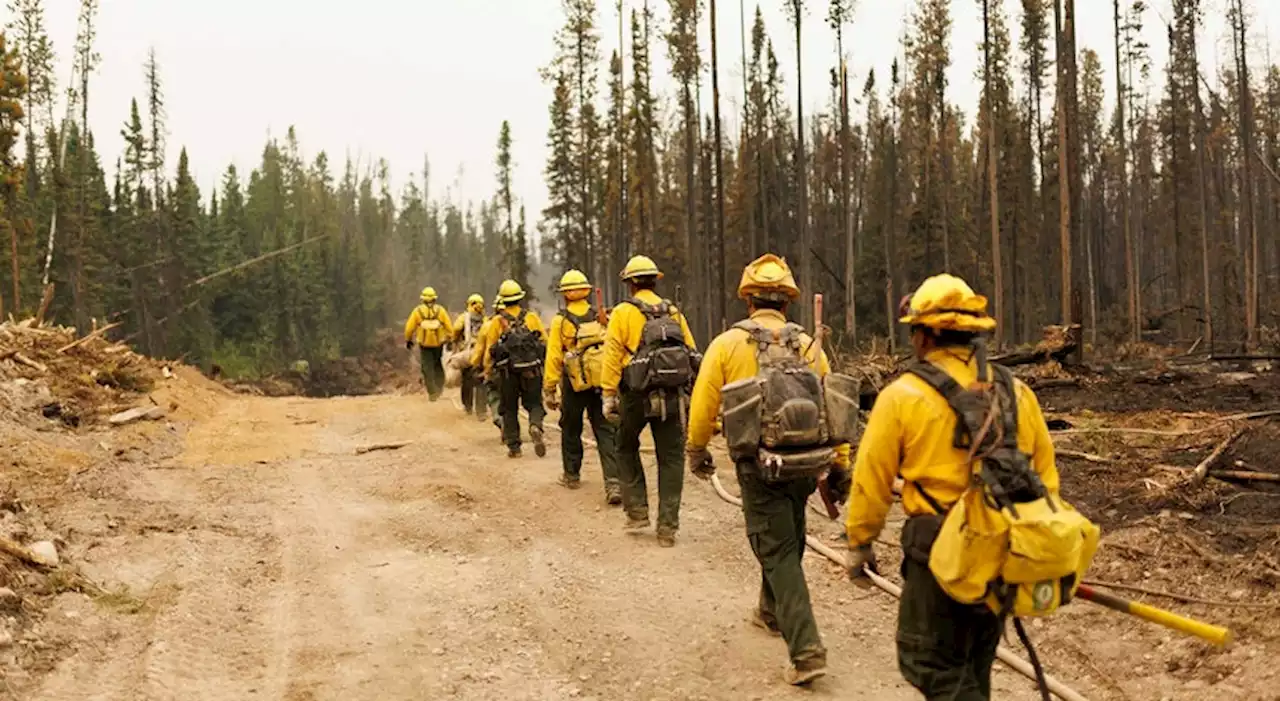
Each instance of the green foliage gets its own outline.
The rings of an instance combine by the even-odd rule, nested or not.
[[[400,325],[426,284],[437,288],[446,307],[461,309],[469,293],[489,294],[509,275],[526,283],[532,275],[523,211],[511,187],[511,125],[503,124],[505,182],[497,202],[477,205],[428,198],[429,165],[394,197],[387,163],[346,162],[336,174],[325,152],[306,157],[294,129],[264,145],[259,163],[246,177],[229,165],[216,191],[206,200],[193,178],[187,149],[181,149],[174,169],[165,168],[165,126],[159,62],[152,51],[145,64],[145,103],[133,100],[121,132],[125,143],[110,190],[91,134],[84,134],[80,119],[68,119],[37,146],[35,181],[25,180],[17,148],[23,139],[26,76],[20,62],[28,47],[8,52],[0,40],[0,225],[15,233],[7,265],[0,267],[1,290],[23,291],[15,316],[35,313],[48,244],[30,233],[55,231],[50,278],[55,296],[45,318],[84,329],[119,322],[111,337],[134,344],[143,352],[208,367],[216,364],[227,377],[256,377],[368,350],[383,329]],[[93,0],[84,0],[76,58],[92,69]],[[19,7],[40,6],[36,0],[14,0]],[[508,265],[499,265],[503,250],[511,251]]]

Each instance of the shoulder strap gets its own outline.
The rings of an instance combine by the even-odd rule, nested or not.
[[[732,328],[746,331],[757,344],[765,345],[769,345],[775,342],[772,333],[757,322],[751,319],[744,319],[734,324]]]
[[[661,299],[659,303],[655,304],[650,304],[642,300],[637,297],[633,297],[628,301],[640,311],[648,319],[658,318],[671,313],[671,303],[665,299]]]
[[[920,378],[944,397],[953,410],[956,410],[955,400],[964,389],[950,375],[940,368],[928,362],[918,361],[908,366],[907,371]]]
[[[1009,368],[992,363],[994,381],[998,389],[1005,396],[1002,419],[1004,426],[1004,445],[1016,448],[1017,444],[1018,420],[1018,401],[1015,380],[1012,372]]]
[[[564,313],[565,318],[570,320],[574,323],[575,327],[580,326],[585,323],[595,321],[597,317],[597,313],[594,307],[589,307],[587,313],[580,315],[570,312],[566,309]]]

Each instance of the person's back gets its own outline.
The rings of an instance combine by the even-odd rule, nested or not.
[[[861,443],[869,446],[864,460],[860,452],[860,465],[865,464],[870,471],[866,477],[890,475],[904,479],[902,499],[907,515],[933,512],[920,489],[942,505],[954,503],[970,483],[971,470],[967,452],[953,445],[957,419],[945,398],[920,377],[911,373],[905,373],[888,385],[878,396]],[[1021,451],[1032,457],[1032,466],[1052,492],[1058,492],[1058,481],[1051,441],[1038,400],[1031,389],[1020,380],[1015,380],[1018,415],[1018,444]],[[874,538],[878,531],[875,526],[886,512],[893,496],[880,490],[882,480],[867,480],[861,486],[870,491],[858,490],[853,503],[862,508],[851,508],[847,525],[850,533],[860,541]],[[970,348],[935,348],[923,360],[943,370],[962,387],[969,387],[977,378],[977,363]],[[901,447],[895,456],[894,445]]]
[[[487,378],[497,387],[503,438],[511,458],[520,458],[522,444],[518,411],[522,405],[529,414],[529,431],[538,457],[545,455],[542,425],[545,413],[541,398],[542,362],[545,351],[545,333],[541,320],[535,312],[522,308],[519,302],[525,298],[525,291],[514,280],[505,280],[499,288],[499,298],[504,306],[488,324],[473,355],[473,361],[484,361]]]
[[[548,408],[560,410],[562,473],[557,483],[571,489],[580,487],[584,450],[581,435],[584,428],[584,413],[589,421],[598,446],[606,500],[609,505],[619,505],[622,500],[616,461],[616,427],[603,417],[603,399],[600,386],[607,318],[590,300],[592,288],[587,276],[579,270],[568,270],[561,278],[558,291],[563,295],[564,307],[554,317],[549,330],[543,381],[543,402]]]
[[[986,314],[986,300],[960,279],[944,274],[927,279],[910,299],[899,320],[910,326],[917,363],[923,363],[921,374],[910,371],[886,387],[877,398],[860,441],[854,469],[854,486],[847,516],[850,578],[861,586],[870,586],[866,573],[877,569],[872,543],[882,530],[892,501],[892,485],[899,474],[903,479],[902,504],[908,518],[901,534],[903,586],[897,632],[899,666],[904,678],[928,698],[978,700],[990,699],[990,673],[1005,621],[986,605],[958,601],[947,595],[929,564],[945,519],[972,483],[975,463],[972,452],[958,443],[957,412],[937,385],[952,380],[961,391],[978,385],[982,336],[995,328],[996,321]],[[1013,424],[1009,411],[1016,410],[1016,443],[1046,491],[1056,495],[1059,487],[1051,440],[1036,397],[1024,383],[1012,381],[1013,405],[987,404],[986,412],[1001,406],[1002,415],[986,414],[990,420]]]
[[[749,308],[750,317],[716,337],[706,349],[690,401],[686,459],[690,472],[707,479],[716,471],[708,447],[718,414],[723,410],[724,432],[741,492],[749,544],[760,565],[762,575],[759,598],[751,622],[785,639],[791,663],[783,675],[788,683],[802,686],[826,673],[826,653],[814,617],[802,563],[805,544],[807,499],[817,488],[820,475],[827,474],[833,500],[843,501],[848,492],[848,443],[831,434],[831,422],[824,420],[822,379],[830,374],[829,361],[811,337],[786,319],[785,310],[800,294],[789,268],[781,257],[766,253],[745,268],[738,292]]]
[[[666,371],[679,370],[682,352],[689,361],[696,355],[696,345],[683,314],[654,291],[662,274],[652,260],[645,256],[634,256],[623,269],[621,277],[628,285],[631,298],[615,305],[609,317],[601,375],[604,415],[618,422],[618,463],[624,509],[627,514],[626,529],[635,533],[650,526],[647,486],[639,453],[641,435],[645,427],[650,427],[658,460],[659,501],[657,532],[658,543],[664,547],[674,546],[679,524],[679,511],[683,485],[682,460],[684,443],[683,406],[689,388],[665,386],[659,381],[651,387],[643,386]],[[660,314],[667,338],[656,344],[652,338],[645,344],[646,327],[653,330],[650,320]],[[694,362],[689,365],[689,385],[697,368]]]

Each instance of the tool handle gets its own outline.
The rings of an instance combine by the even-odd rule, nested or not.
[[[604,309],[602,292],[601,288],[596,287],[594,292],[596,303],[598,320],[602,325],[607,323],[607,317]]]
[[[823,295],[819,293],[814,295],[814,317],[815,329],[813,337],[813,344],[816,351],[813,356],[816,358],[821,358],[823,350]]]
[[[818,492],[823,503],[828,518],[835,520],[839,517],[839,511],[830,491],[829,480],[829,472],[819,477],[818,484]]]
[[[1200,638],[1219,646],[1227,644],[1231,639],[1231,632],[1226,628],[1198,621],[1149,605],[1132,601],[1110,594],[1098,591],[1087,585],[1080,585],[1077,590],[1078,597],[1113,610],[1131,615],[1149,622]]]

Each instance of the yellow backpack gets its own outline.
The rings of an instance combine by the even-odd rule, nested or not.
[[[995,382],[982,382],[989,375],[984,353],[979,353],[979,382],[965,390],[942,369],[927,363],[918,363],[909,370],[944,396],[957,416],[955,446],[968,451],[972,467],[972,482],[956,503],[946,510],[921,488],[920,493],[944,519],[929,554],[929,568],[942,589],[956,601],[972,604],[985,603],[995,614],[1019,617],[1049,615],[1072,599],[1096,552],[1100,536],[1098,527],[1058,497],[1050,494],[1017,445],[1017,407],[1014,380],[1009,369],[994,365]]]
[[[443,325],[438,317],[438,308],[433,304],[424,304],[419,307],[419,315],[421,319],[419,326],[419,344],[425,347],[432,348],[442,346],[447,339],[443,338]]]
[[[565,312],[565,319],[572,322],[575,327],[573,347],[566,351],[564,358],[565,372],[574,391],[580,392],[601,387],[606,326],[599,321],[596,311],[592,308],[584,315],[580,316]]]

